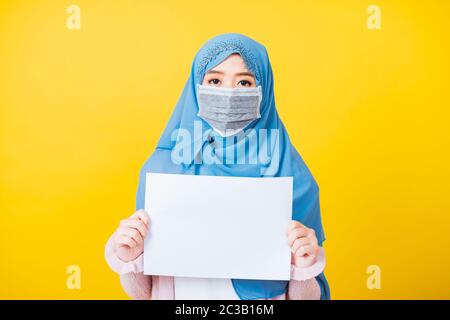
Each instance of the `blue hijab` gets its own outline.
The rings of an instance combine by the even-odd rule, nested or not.
[[[318,186],[306,165],[292,144],[276,110],[273,88],[274,84],[272,70],[268,55],[264,46],[243,35],[237,34],[225,34],[212,38],[199,50],[194,59],[189,78],[155,150],[141,169],[136,202],[136,209],[144,209],[144,201],[146,172],[177,174],[254,177],[273,176],[278,177],[293,176],[293,207],[292,218],[315,230],[320,246],[325,239],[321,221]],[[254,75],[258,86],[262,87],[262,100],[260,108],[261,117],[248,125],[245,129],[266,129],[270,132],[276,132],[271,137],[269,151],[277,150],[277,157],[270,157],[263,162],[259,161],[251,164],[237,160],[230,164],[225,161],[213,164],[207,164],[195,160],[196,155],[206,147],[214,149],[213,156],[219,157],[228,152],[229,148],[235,148],[247,143],[249,139],[236,138],[230,144],[229,140],[223,139],[204,121],[197,114],[199,109],[196,94],[196,85],[201,83],[206,72],[219,64],[234,52],[240,54],[249,69]],[[287,292],[288,281],[277,281],[232,279],[233,286],[240,299],[252,299],[271,298]],[[192,150],[181,164],[174,163],[171,155],[176,144],[180,140],[177,132],[182,131],[194,134],[194,125],[196,121],[202,124],[201,139],[191,140]],[[323,273],[316,278],[321,288],[321,299],[329,299],[329,290],[327,281]],[[248,157],[249,147],[244,154],[235,152],[233,157]],[[211,146],[211,137],[216,139]]]

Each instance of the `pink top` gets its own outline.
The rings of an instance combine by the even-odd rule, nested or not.
[[[105,257],[108,264],[112,270],[120,275],[120,281],[125,292],[133,299],[146,300],[154,299],[155,300],[174,300],[174,278],[170,276],[152,276],[143,274],[143,253],[134,260],[129,262],[125,262],[119,259],[115,253],[111,237],[108,241],[105,248]],[[268,300],[313,300],[320,299],[321,294],[319,285],[315,278],[324,270],[325,264],[325,258],[324,249],[320,246],[317,261],[312,266],[305,268],[300,268],[291,264],[291,279],[289,283],[287,292]]]

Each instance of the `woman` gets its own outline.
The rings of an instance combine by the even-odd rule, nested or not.
[[[292,145],[276,110],[274,97],[272,69],[265,47],[248,37],[238,34],[225,34],[213,38],[202,47],[195,57],[189,78],[169,122],[158,143],[157,148],[141,169],[136,205],[136,212],[122,222],[106,244],[106,259],[111,268],[120,275],[122,285],[127,293],[134,299],[329,299],[329,288],[323,272],[325,261],[324,251],[321,246],[324,238],[320,214],[318,187],[313,177],[300,156]],[[260,177],[269,176],[293,176],[293,219],[286,233],[292,253],[291,281],[274,281],[231,279],[204,279],[143,275],[143,243],[151,225],[150,216],[143,209],[146,172],[181,174]],[[262,148],[253,146],[248,132],[259,132],[270,132],[270,156],[261,161],[261,156],[249,164],[247,160],[253,147],[258,152]],[[193,152],[186,152],[179,158],[179,147],[181,142],[180,131],[191,133],[194,138],[188,140]],[[207,147],[214,161],[206,163],[200,158]],[[222,159],[225,154],[232,154],[232,161]],[[228,152],[231,148],[245,150],[245,152]],[[200,123],[200,136],[195,133]]]

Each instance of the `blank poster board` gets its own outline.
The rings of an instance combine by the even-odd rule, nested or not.
[[[286,234],[287,227],[292,216],[292,199],[293,177],[262,178],[183,175],[146,173],[145,208],[151,219],[150,231],[145,239],[144,258],[144,274],[187,277],[244,279],[289,280],[291,256]]]

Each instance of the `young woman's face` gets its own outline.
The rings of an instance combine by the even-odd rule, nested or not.
[[[218,87],[234,88],[237,87],[256,87],[256,81],[252,73],[248,70],[246,65],[244,61],[239,54],[231,54],[228,58],[218,65],[206,73],[203,80],[202,85]]]

